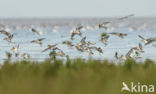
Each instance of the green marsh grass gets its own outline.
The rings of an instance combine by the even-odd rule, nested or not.
[[[103,33],[102,32],[101,37],[103,37],[107,36],[107,33]]]
[[[25,61],[17,61],[15,62],[5,61],[3,65],[0,66],[0,94],[130,94],[132,93],[125,92],[121,92],[122,85],[122,81],[127,83],[132,82],[136,83],[139,82],[143,84],[154,84],[156,87],[156,65],[153,61],[148,59],[144,62],[137,62],[134,60],[129,59],[124,62],[116,64],[110,61],[104,60],[94,60],[90,59],[88,60],[80,59],[80,58],[72,60],[67,57],[67,60],[65,64],[62,60],[55,59],[55,60],[51,59],[47,59],[43,62]]]

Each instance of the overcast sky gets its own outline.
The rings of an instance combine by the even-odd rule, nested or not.
[[[23,18],[27,17],[32,18],[36,17],[40,18],[49,17],[107,17],[124,16],[130,14],[134,14],[139,17],[141,16],[144,17],[152,17],[150,16],[156,17],[156,0],[0,0],[0,18],[19,18],[17,17]]]

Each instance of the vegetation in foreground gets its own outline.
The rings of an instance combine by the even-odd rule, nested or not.
[[[3,65],[1,65],[0,70],[0,94],[130,94],[127,91],[121,92],[122,84],[122,82],[130,83],[131,82],[137,83],[139,82],[142,84],[152,84],[156,86],[156,64],[152,61],[148,59],[144,62],[137,62],[134,60],[129,59],[122,63],[115,64],[115,63],[105,60],[102,61],[98,60],[91,60],[75,59],[73,60],[67,59],[66,63],[63,63],[63,61],[55,59],[48,59],[43,62],[23,61],[18,61],[10,63],[10,61],[9,60],[5,61]]]

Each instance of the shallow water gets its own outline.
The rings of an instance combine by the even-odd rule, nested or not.
[[[12,57],[16,60],[22,59],[21,54],[26,53],[30,54],[32,60],[42,61],[43,60],[49,56],[49,51],[45,52],[46,53],[41,53],[42,50],[46,48],[48,44],[58,44],[58,46],[57,47],[63,50],[65,54],[70,56],[70,58],[78,58],[76,57],[86,58],[91,57],[95,59],[104,59],[115,60],[114,55],[115,51],[119,53],[119,55],[125,54],[129,51],[131,47],[134,47],[138,45],[138,43],[142,43],[143,47],[143,49],[145,52],[140,54],[141,59],[139,60],[144,60],[145,58],[149,58],[155,60],[156,60],[156,47],[153,47],[152,44],[156,44],[156,42],[151,43],[150,45],[146,46],[144,44],[138,36],[139,35],[141,35],[146,38],[155,37],[156,37],[156,19],[154,18],[138,18],[128,19],[121,21],[116,20],[116,18],[111,19],[111,18],[105,19],[107,18],[103,19],[1,19],[0,22],[0,30],[4,29],[10,32],[11,33],[16,33],[16,34],[12,41],[16,43],[9,43],[3,40],[5,36],[1,34],[0,35],[0,50],[1,54],[0,56],[1,62],[6,59],[5,51],[13,53],[11,50],[12,47],[18,44],[20,45],[19,50],[20,55],[18,58]],[[104,54],[100,54],[94,50],[94,54],[91,56],[87,54],[89,53],[83,52],[83,53],[76,50],[75,47],[70,48],[65,45],[62,44],[62,41],[66,41],[67,40],[72,41],[75,46],[85,35],[87,37],[86,41],[92,41],[97,42],[95,46],[103,48]],[[114,35],[110,35],[110,37],[108,40],[108,45],[106,46],[102,43],[98,40],[100,40],[100,35],[104,32],[108,33],[111,32],[115,32],[126,33],[129,35],[123,39],[120,38]],[[71,31],[78,25],[82,24],[85,28],[81,31],[83,32],[82,37],[78,36],[77,37],[76,35],[74,40],[70,40]],[[111,21],[112,23],[108,25],[108,30],[103,29],[99,29],[95,26],[99,23],[101,23],[104,21]],[[31,41],[39,38],[45,38],[47,39],[43,40],[43,45],[41,46],[37,44],[31,43],[29,42]],[[43,33],[40,35],[34,34],[29,30],[29,26],[35,28],[38,32]],[[59,57],[57,58],[65,59],[65,57]],[[137,29],[132,29],[132,28],[136,28]]]

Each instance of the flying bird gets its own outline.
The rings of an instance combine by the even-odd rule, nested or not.
[[[19,44],[15,46],[10,49],[15,53],[18,53],[19,45]]]
[[[94,54],[90,48],[88,47],[87,47],[83,50],[87,52],[88,52],[89,56],[90,55]]]
[[[31,43],[36,43],[40,45],[41,47],[42,43],[42,41],[46,38],[39,38],[39,39],[31,41]]]
[[[38,31],[34,28],[31,28],[30,31],[39,35],[40,35]]]
[[[126,16],[119,18],[119,20],[129,19],[127,18],[134,16],[134,14],[131,14]]]
[[[124,37],[128,35],[124,33],[123,33],[122,33],[113,32],[109,34],[115,35],[121,38],[125,38]]]
[[[8,36],[12,35],[10,33],[4,30],[0,30],[0,33],[4,35]]]
[[[58,49],[59,51],[59,48],[55,47],[58,45],[57,44],[53,45],[48,45],[48,47],[41,52],[44,52],[48,50],[57,50]]]
[[[23,59],[29,59],[30,57],[30,55],[26,53],[23,53],[22,55]]]
[[[81,36],[83,34],[79,31],[84,27],[82,26],[77,27],[75,30],[74,29],[71,36],[71,40],[73,40],[75,35],[77,35]]]
[[[15,46],[10,49],[15,53],[15,56],[18,57],[19,53],[18,54],[19,44]]]
[[[100,53],[104,53],[103,52],[102,48],[98,47],[89,47],[90,49],[94,49]]]
[[[62,44],[66,44],[69,48],[70,47],[74,46],[71,41],[63,41]]]
[[[107,29],[108,28],[107,25],[111,22],[103,22],[103,23],[98,25],[100,29],[101,28]]]
[[[139,45],[133,48],[135,50],[139,51],[140,52],[144,52],[143,49],[142,45],[141,44],[140,42]]]
[[[109,35],[106,36],[102,37],[101,37],[100,41],[105,44],[105,47],[107,45],[107,41],[109,37]]]
[[[12,43],[12,39],[14,36],[14,34],[11,34],[9,35],[2,40],[5,40],[10,43]]]
[[[134,48],[131,48],[126,55],[126,59],[129,58],[133,58],[133,52]]]
[[[140,35],[137,36],[142,39],[142,40],[145,44],[146,45],[150,44],[151,43],[156,41],[156,38],[150,38],[146,39],[144,38]]]
[[[59,56],[64,57],[65,55],[65,53],[61,50],[59,50],[57,54]]]

